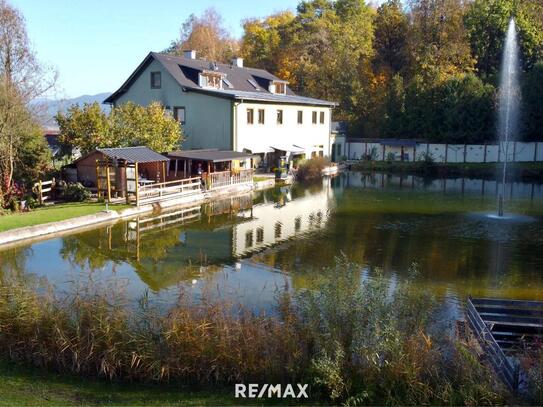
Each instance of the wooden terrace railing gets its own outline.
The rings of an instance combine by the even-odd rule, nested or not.
[[[253,169],[248,169],[244,170],[240,170],[236,173],[231,171],[216,172],[208,174],[208,179],[207,186],[209,190],[214,190],[235,185],[252,183],[254,173]]]
[[[138,186],[136,194],[136,206],[187,196],[199,193],[201,193],[202,188],[201,177],[194,177],[185,179],[151,184],[150,185]]]

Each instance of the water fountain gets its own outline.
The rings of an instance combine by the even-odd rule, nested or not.
[[[500,150],[503,154],[502,182],[501,189],[498,195],[498,216],[503,218],[504,212],[504,201],[506,186],[507,165],[509,152],[509,144],[518,131],[518,123],[520,92],[518,82],[519,69],[518,56],[518,47],[516,27],[513,17],[509,23],[505,41],[505,45],[502,60],[500,76],[499,99],[498,134],[498,138],[500,145]]]

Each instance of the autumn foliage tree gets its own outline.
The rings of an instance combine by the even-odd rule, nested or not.
[[[191,14],[181,26],[179,38],[173,41],[165,51],[174,55],[182,55],[183,50],[196,50],[199,56],[211,61],[226,62],[238,52],[238,43],[224,27],[222,18],[215,9],[209,8],[203,12],[201,16]]]
[[[14,192],[14,180],[17,175],[20,181],[32,175],[36,177],[40,176],[47,165],[49,157],[44,138],[36,121],[34,112],[28,107],[31,100],[42,95],[52,88],[56,79],[56,74],[52,71],[39,63],[29,43],[24,19],[20,12],[4,0],[0,0],[0,207],[5,205],[11,198]]]
[[[179,148],[183,139],[181,127],[177,121],[158,103],[153,103],[145,107],[130,102],[114,107],[108,115],[101,110],[97,102],[90,104],[86,104],[81,107],[77,105],[70,107],[66,114],[60,112],[55,116],[60,129],[59,140],[64,143],[80,149],[85,154],[98,148],[111,147],[146,146],[158,152],[164,152]]]

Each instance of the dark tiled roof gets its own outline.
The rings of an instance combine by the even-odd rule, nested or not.
[[[108,148],[101,148],[96,150],[111,158],[119,159],[123,159],[130,163],[140,163],[157,162],[168,161],[169,159],[145,146],[138,146],[134,147]]]
[[[247,153],[225,150],[204,149],[199,150],[194,150],[174,151],[167,154],[170,158],[175,159],[187,159],[196,160],[217,162],[221,162],[235,160],[240,160],[250,158],[254,156]]]
[[[333,106],[337,103],[317,99],[304,97],[295,95],[287,86],[285,95],[270,93],[266,85],[271,81],[281,81],[281,79],[264,70],[246,67],[240,67],[228,64],[214,63],[201,59],[193,59],[151,52],[121,87],[104,101],[104,103],[112,103],[121,95],[126,92],[134,80],[138,77],[140,72],[150,64],[153,59],[159,62],[184,90],[191,91],[197,91],[211,94],[216,96],[234,99],[241,99],[281,103],[302,104]],[[224,84],[224,89],[213,89],[200,87],[198,81],[198,73],[204,70],[212,70],[222,73],[231,85],[231,88]]]

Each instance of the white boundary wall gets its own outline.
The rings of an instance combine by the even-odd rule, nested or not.
[[[431,155],[435,162],[446,163],[484,163],[501,162],[505,161],[504,144],[455,144],[417,143],[415,147],[405,146],[403,150],[405,161],[413,161],[420,160],[426,152]],[[396,161],[401,161],[402,146],[383,145],[378,141],[355,141],[351,140],[345,143],[345,154],[349,160],[358,160],[374,151],[374,159],[378,161],[386,160],[393,154]],[[510,142],[506,161],[523,162],[543,161],[543,142]]]

